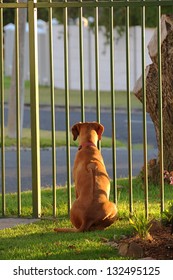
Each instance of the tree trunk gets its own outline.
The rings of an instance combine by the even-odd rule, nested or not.
[[[163,141],[164,163],[164,169],[169,171],[169,172],[173,170],[173,16],[167,15],[162,15],[161,22],[161,55],[162,77],[162,87],[163,117]],[[158,158],[154,161],[149,161],[149,178],[153,183],[158,183],[159,179],[159,171],[160,151],[159,128],[159,109],[158,86],[158,64],[157,41],[157,29],[155,32],[151,40],[148,45],[149,54],[153,63],[146,67],[146,102],[147,110],[154,124],[155,129],[158,148]],[[136,83],[134,90],[136,96],[142,103],[142,77],[140,77]]]
[[[25,29],[27,16],[27,12],[26,9],[22,9],[19,9],[19,78],[20,76],[19,81],[20,101],[20,121],[21,133],[22,131],[23,126],[24,104],[24,81],[25,83],[24,74],[24,70],[25,50]],[[7,135],[11,138],[15,138],[16,136],[16,72],[15,51],[15,46],[14,48],[13,61],[13,65],[11,81],[11,85],[9,94],[8,111],[8,122]],[[19,0],[19,2],[25,2],[25,0]]]

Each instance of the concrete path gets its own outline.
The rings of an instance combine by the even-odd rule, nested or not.
[[[25,224],[33,223],[39,221],[39,219],[35,219],[19,218],[1,218],[0,221],[0,230],[7,228],[11,228],[18,225]]]

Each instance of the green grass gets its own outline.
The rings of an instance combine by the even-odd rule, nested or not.
[[[129,215],[128,182],[127,178],[118,180],[118,185],[124,186],[118,191],[118,202],[119,218],[116,223],[104,231],[100,231],[81,233],[54,233],[53,228],[56,227],[70,227],[71,225],[67,215],[67,187],[57,188],[57,210],[58,218],[55,220],[44,220],[28,225],[20,225],[10,229],[5,229],[0,231],[0,259],[53,259],[67,259],[71,260],[76,259],[82,260],[93,259],[121,259],[116,249],[109,246],[102,242],[103,239],[119,238],[123,235],[127,235],[132,233],[133,229],[129,222]],[[160,215],[160,192],[158,186],[149,186],[149,207],[150,219],[154,217],[159,219]],[[144,213],[144,192],[141,181],[137,178],[133,179],[134,197],[134,213]],[[42,213],[44,218],[52,216],[52,200],[53,202],[52,192],[50,188],[46,189],[42,189]],[[22,193],[22,215],[27,217],[32,215],[32,195],[30,191]],[[7,194],[6,197],[7,211],[7,215],[17,215],[17,194]],[[169,185],[165,185],[165,207],[167,207],[168,202],[173,195],[173,188]],[[74,188],[72,188],[72,202],[74,199]]]
[[[51,131],[40,130],[40,147],[43,148],[51,147],[52,145],[52,140]],[[22,148],[31,148],[31,141],[30,130],[28,129],[23,129],[23,135],[21,139],[21,143],[20,143]],[[57,131],[55,134],[56,141],[55,139],[56,147],[66,146],[66,132],[64,131]],[[112,146],[112,138],[103,136],[102,139],[101,144],[103,148],[111,148]],[[16,139],[14,138],[9,138],[7,135],[5,138],[5,146],[8,147],[15,147],[16,145]],[[116,147],[119,148],[127,148],[127,143],[123,142],[119,140],[116,140]],[[135,144],[131,146],[133,147],[132,148],[136,150],[142,150],[144,145],[140,144]],[[70,145],[76,147],[78,146],[78,142],[73,141],[72,136],[70,136]],[[148,149],[152,149],[153,147],[152,145],[148,145]],[[1,146],[1,136],[0,138],[0,148]]]
[[[51,147],[52,145],[52,138],[51,131],[40,130],[40,144],[41,148]],[[22,132],[21,145],[21,147],[26,148],[30,148],[31,146],[31,133],[30,129],[28,129],[24,128]],[[66,132],[64,131],[56,131],[55,133],[56,145],[57,147],[66,145]],[[7,135],[5,138],[5,146],[8,147],[16,146],[16,138],[9,138]],[[112,145],[112,139],[109,137],[102,136],[102,147],[111,147]],[[70,135],[70,145],[73,146],[78,146],[78,142],[77,141],[73,141],[71,132]],[[117,140],[117,148],[124,147],[128,146],[126,144],[122,142]],[[0,137],[0,148],[1,146],[1,135]]]
[[[41,130],[40,131],[40,147],[43,148],[51,147],[52,145],[52,136],[51,131]],[[24,128],[22,132],[22,137],[20,141],[20,146],[23,148],[31,148],[31,133],[30,129]],[[66,146],[66,132],[64,131],[56,131],[55,134],[55,141],[56,147]],[[102,147],[105,148],[111,148],[112,146],[112,138],[103,136],[101,142]],[[9,138],[7,135],[5,138],[5,146],[8,147],[15,147],[16,145],[16,138]],[[127,148],[127,143],[123,142],[119,140],[116,140],[116,147],[119,148]],[[70,133],[70,145],[75,147],[79,146],[77,141],[73,141],[72,136]],[[143,149],[143,145],[141,144],[134,144],[132,149],[139,150]],[[148,149],[152,149],[153,147],[152,145],[148,145]],[[1,136],[0,134],[0,148],[1,146]]]
[[[50,105],[51,101],[50,90],[50,88],[46,86],[39,86],[39,94],[40,104],[45,105]],[[126,108],[127,106],[127,93],[124,91],[115,91],[115,100],[116,108]],[[92,107],[96,107],[96,96],[95,91],[90,91],[86,90],[85,93],[85,106]],[[100,93],[100,97],[101,107],[105,107],[110,108],[111,106],[111,93],[108,91],[101,91]],[[65,92],[63,89],[59,89],[55,88],[55,94],[54,96],[56,105],[63,106],[65,105]],[[80,101],[80,91],[76,90],[70,90],[70,106],[81,106]],[[30,86],[29,81],[25,81],[25,103],[30,104]],[[8,102],[10,85],[10,79],[9,77],[5,77],[5,102]],[[131,100],[132,108],[138,109],[141,108],[141,104],[137,98],[135,97],[133,93],[131,95]]]
[[[116,231],[114,227],[110,229],[103,232],[99,231],[95,232],[81,233],[74,234],[76,233],[57,234],[53,232],[53,229],[57,224],[52,222],[46,221],[41,221],[41,222],[24,226],[19,226],[12,229],[1,230],[0,233],[1,242],[0,247],[0,259],[7,260],[78,260],[88,260],[95,259],[99,260],[112,259],[122,259],[118,255],[116,250],[108,246],[102,242],[102,237],[110,239],[115,234],[120,235],[126,232],[128,227],[126,223],[117,223]],[[67,225],[68,227],[68,223],[62,223],[62,226]],[[124,230],[124,226],[126,226],[126,231]]]

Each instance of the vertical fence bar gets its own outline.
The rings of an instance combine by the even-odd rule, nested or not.
[[[15,13],[15,63],[16,87],[16,136],[17,156],[17,187],[18,207],[18,216],[22,215],[21,214],[21,175],[20,156],[20,99],[19,80],[20,77],[19,72],[19,10],[20,9],[16,8]],[[16,0],[16,3],[18,3],[18,0]]]
[[[96,117],[98,122],[100,122],[100,96],[99,79],[99,44],[98,27],[98,7],[95,7],[95,73],[96,89]],[[94,0],[97,2],[98,2],[98,0]]]
[[[66,119],[66,151],[67,171],[67,179],[68,199],[68,214],[70,213],[71,203],[71,174],[70,155],[70,137],[69,130],[70,124],[69,117],[70,119],[69,108],[69,77],[68,50],[68,11],[66,6],[64,9],[64,57],[65,81],[65,99]],[[67,0],[64,1],[67,2]]]
[[[3,40],[3,8],[0,8],[0,59],[0,94],[1,118],[0,124],[1,130],[1,174],[2,192],[2,216],[5,216],[6,214],[6,208],[5,189],[5,138],[4,119],[4,58],[4,54],[3,45],[4,47]],[[0,3],[4,3],[2,2],[4,1],[0,0]]]
[[[40,162],[40,141],[39,118],[39,100],[38,77],[38,58],[37,27],[37,10],[34,6],[37,0],[28,0],[28,11],[29,33],[29,41],[30,63],[30,80],[31,114],[31,137],[32,159],[32,186],[33,208],[33,216],[37,218],[41,216],[41,193]]]
[[[143,99],[143,144],[144,162],[144,179],[145,197],[145,216],[148,220],[148,174],[147,155],[147,129],[146,110],[146,82],[145,67],[146,69],[145,60],[145,6],[142,6],[141,15],[141,34],[142,52],[142,81]]]
[[[128,132],[128,163],[129,181],[129,207],[130,215],[133,214],[133,193],[132,174],[132,142],[131,123],[131,109],[130,82],[130,53],[129,34],[129,6],[126,6],[126,67],[127,85],[127,114]],[[127,0],[128,3],[129,0]]]
[[[83,9],[81,6],[79,9],[79,39],[80,57],[80,82],[81,100],[81,121],[84,122],[85,122],[85,118],[84,103],[84,60],[83,43]],[[78,1],[82,3],[82,0],[80,0]]]
[[[113,174],[113,198],[115,203],[117,203],[117,184],[116,165],[116,138],[115,119],[115,97],[114,78],[115,74],[114,63],[114,35],[113,18],[113,14],[114,10],[112,6],[110,8],[110,69],[111,77],[110,75],[111,83],[111,104],[112,130],[112,156]]]
[[[161,6],[158,6],[157,9],[157,35],[158,41],[157,39],[158,45],[158,89],[159,107],[159,125],[160,151],[160,185],[161,203],[161,214],[164,210],[164,180],[163,176],[164,170],[164,163],[163,144],[163,122],[162,103],[162,69],[161,50]],[[160,0],[157,1],[160,2]]]
[[[51,121],[52,129],[51,127],[52,139],[52,178],[53,196],[53,216],[56,217],[56,148],[55,129],[55,107],[54,88],[54,74],[53,55],[53,39],[52,20],[52,7],[50,7],[49,10],[49,47],[50,65],[50,82],[51,100]],[[51,4],[53,0],[49,0],[50,5]]]

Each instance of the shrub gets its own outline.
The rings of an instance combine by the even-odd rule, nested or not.
[[[135,215],[131,218],[129,219],[130,223],[136,231],[138,234],[140,238],[145,239],[151,239],[150,232],[149,234],[149,230],[151,227],[151,223],[147,220],[145,216],[141,214],[137,215]]]

